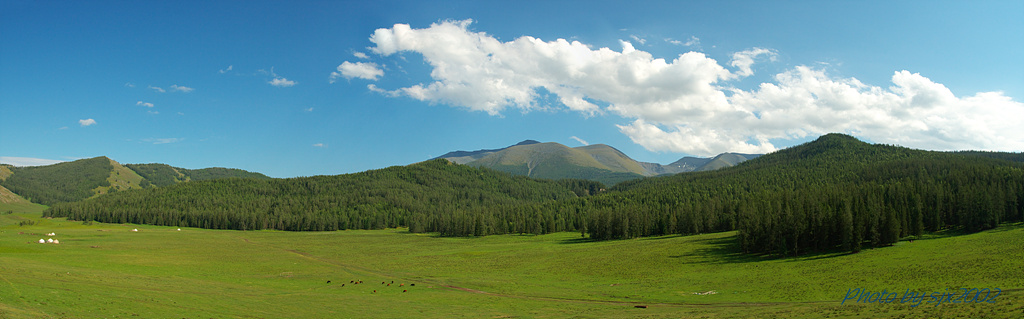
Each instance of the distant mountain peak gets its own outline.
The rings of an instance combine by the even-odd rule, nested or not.
[[[531,140],[529,139],[520,142],[512,146],[530,145],[533,144],[540,144],[541,142],[535,140]]]

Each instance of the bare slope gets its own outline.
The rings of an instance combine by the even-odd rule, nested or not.
[[[541,143],[535,144],[514,146],[488,155],[478,160],[468,163],[469,166],[484,167],[536,178],[555,179],[563,179],[570,178],[594,180],[609,185],[624,181],[643,177],[643,169],[639,164],[613,148],[603,145],[581,148],[570,148],[558,143]]]

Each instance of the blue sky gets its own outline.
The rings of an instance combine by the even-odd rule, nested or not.
[[[581,146],[583,142],[610,144],[640,161],[668,163],[687,155],[709,156],[722,152],[766,152],[802,143],[828,132],[849,133],[868,141],[937,150],[964,149],[1024,151],[1024,132],[1018,123],[1024,116],[1024,21],[1024,2],[1016,1],[703,1],[633,2],[521,1],[426,2],[282,1],[16,1],[0,1],[0,161],[22,165],[107,156],[123,163],[164,163],[184,168],[234,167],[280,177],[340,174],[418,162],[450,151],[502,147],[527,139]]]

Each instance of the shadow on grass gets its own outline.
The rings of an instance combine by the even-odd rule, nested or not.
[[[665,236],[649,237],[645,237],[629,239],[620,239],[598,240],[587,237],[574,238],[570,239],[565,239],[558,242],[560,244],[575,244],[592,243],[608,241],[631,240],[651,241],[655,241],[676,238],[684,236],[685,235],[663,235]]]
[[[726,237],[717,237],[702,239],[697,239],[690,242],[692,244],[701,247],[688,253],[668,257],[681,259],[685,264],[713,264],[744,263],[775,259],[775,258],[752,254],[744,253],[737,242],[735,236],[728,236]]]
[[[566,239],[559,241],[558,240],[558,244],[577,244],[592,243],[601,242],[604,240],[598,240],[592,239],[588,237],[579,237],[581,238]]]

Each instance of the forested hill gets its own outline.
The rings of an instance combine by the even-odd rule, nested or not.
[[[47,216],[117,223],[138,223],[226,229],[333,230],[344,229],[375,229],[408,225],[412,230],[455,234],[449,227],[457,223],[474,223],[458,227],[473,227],[505,220],[466,219],[467,212],[518,207],[531,203],[566,200],[598,191],[601,185],[594,182],[572,180],[556,181],[537,180],[496,171],[455,164],[442,159],[400,167],[393,167],[345,175],[262,180],[258,179],[228,179],[182,183],[165,187],[113,194],[79,202],[54,205],[43,214]],[[468,234],[484,235],[489,233],[527,232],[524,226],[512,222],[485,233],[483,226]]]
[[[146,179],[147,183],[160,187],[170,185],[181,182],[207,180],[225,178],[246,178],[267,179],[271,178],[261,173],[249,172],[241,169],[221,168],[189,169],[174,167],[166,164],[152,163],[150,164],[125,164],[125,166],[131,169]]]
[[[840,248],[856,251],[865,246],[889,245],[900,238],[952,227],[972,231],[995,227],[1000,222],[1024,220],[1024,164],[964,154],[915,150],[896,146],[867,144],[847,135],[829,134],[814,141],[760,157],[731,168],[708,172],[692,173],[621,183],[604,195],[588,199],[584,206],[597,207],[590,215],[588,232],[595,238],[624,238],[676,233],[684,234],[731,230],[740,230],[740,245],[749,252],[792,254]]]
[[[109,158],[102,156],[44,166],[21,167],[7,166],[0,167],[0,186],[7,188],[12,192],[33,202],[46,205],[82,200],[91,197],[120,191],[158,186],[165,186],[180,182],[227,178],[247,178],[270,179],[265,175],[237,169],[220,168],[188,169],[174,167],[164,164],[129,164],[123,165]]]
[[[61,163],[45,166],[23,167],[8,167],[11,172],[7,178],[0,180],[0,185],[30,201],[46,205],[51,205],[55,203],[81,200],[95,195],[95,189],[111,186],[108,178],[113,170],[110,159],[105,157],[93,158]]]

